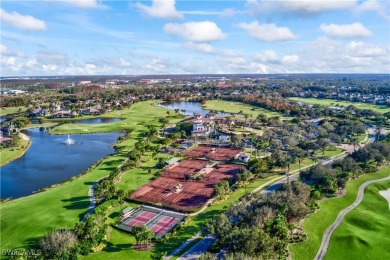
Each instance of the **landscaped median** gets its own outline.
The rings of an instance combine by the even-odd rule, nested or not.
[[[299,244],[294,244],[290,246],[290,252],[293,259],[308,259],[313,260],[320,246],[324,232],[334,221],[341,210],[353,203],[357,195],[358,189],[364,182],[385,177],[389,175],[390,170],[390,166],[385,166],[376,172],[362,175],[358,178],[347,182],[347,194],[342,197],[327,199],[319,202],[320,209],[305,220],[303,224],[303,229],[307,235],[308,239],[304,242]]]

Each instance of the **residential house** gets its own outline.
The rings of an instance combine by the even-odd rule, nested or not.
[[[42,117],[46,115],[46,110],[42,108],[38,108],[33,110],[29,113],[29,115],[27,116],[32,117]]]

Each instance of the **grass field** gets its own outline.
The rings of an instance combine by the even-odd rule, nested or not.
[[[246,104],[240,102],[236,102],[219,100],[208,100],[205,105],[202,106],[205,108],[211,110],[219,111],[223,111],[226,113],[231,113],[238,114],[240,110],[244,114],[252,115],[253,116],[249,118],[255,119],[259,114],[264,114],[269,117],[274,116],[278,116],[282,117],[282,114],[265,109]]]
[[[128,115],[132,114],[131,118],[126,118],[127,125],[135,129],[131,135],[131,139],[118,144],[119,149],[123,151],[118,153],[103,160],[100,165],[87,174],[80,177],[69,183],[42,193],[36,194],[4,203],[0,205],[1,223],[1,249],[24,248],[36,243],[39,238],[54,228],[71,228],[81,218],[89,207],[88,190],[91,184],[98,179],[108,174],[118,166],[126,157],[126,153],[140,137],[139,135],[142,130],[146,128],[144,124],[151,122],[157,122],[158,118],[162,116],[166,116],[165,109],[153,106],[152,102],[149,101],[135,104],[132,108],[122,112]],[[138,180],[140,185],[148,181],[147,178]],[[173,119],[172,123],[180,119]],[[56,133],[63,133],[57,130]],[[149,111],[144,114],[143,111]]]
[[[29,147],[30,144],[29,141],[21,139],[19,145],[16,147],[11,147],[5,148],[0,150],[0,167],[6,164],[11,161],[16,159],[22,156],[26,151]]]
[[[144,104],[145,105],[135,104],[131,109],[117,110],[104,115],[101,117],[121,118],[125,118],[121,121],[112,123],[92,124],[79,124],[75,123],[71,124],[63,124],[49,131],[54,134],[78,134],[102,132],[110,132],[122,130],[127,129],[138,129],[142,130],[146,129],[144,125],[159,125],[158,118],[162,117],[166,117],[166,110],[162,110],[161,108],[153,105],[158,102],[156,101],[149,101],[141,103]],[[171,117],[171,122],[177,122],[184,117],[175,117]],[[147,104],[147,107],[144,106]]]
[[[319,202],[320,208],[317,212],[309,216],[303,223],[303,229],[306,233],[308,237],[304,243],[290,245],[289,247],[292,259],[307,260],[313,260],[321,243],[322,237],[325,231],[335,220],[339,212],[351,204],[356,199],[358,188],[366,181],[385,177],[389,175],[390,170],[390,166],[386,166],[376,173],[365,174],[354,180],[349,181],[347,184],[347,193],[345,196],[326,200]]]
[[[20,107],[4,107],[0,108],[0,117],[6,116],[7,115],[26,111],[27,109],[27,108],[22,106]]]
[[[386,190],[390,188],[390,181],[384,181],[369,185],[366,189],[363,201],[353,210],[347,214],[340,226],[336,229],[331,238],[328,250],[325,259],[390,259],[390,253],[389,249],[390,241],[390,214],[389,203],[378,192],[382,190]]]
[[[267,178],[256,180],[245,188],[242,188],[235,191],[224,201],[211,205],[199,215],[192,217],[192,220],[185,226],[180,229],[176,236],[172,237],[169,242],[162,244],[157,244],[153,250],[145,252],[140,252],[130,249],[136,242],[133,236],[121,231],[114,229],[110,232],[107,247],[101,252],[89,255],[85,257],[81,257],[81,259],[109,259],[107,258],[116,259],[150,259],[151,255],[157,252],[166,252],[168,253],[172,251],[191,237],[204,227],[205,223],[219,215],[235,201],[247,193],[253,190],[257,187],[269,181],[278,177],[279,176],[271,176]],[[115,208],[110,216],[110,222],[113,223],[118,211],[125,206]],[[135,204],[129,204],[133,206]]]
[[[325,99],[307,98],[303,98],[293,97],[288,99],[290,99],[290,100],[303,102],[309,104],[315,104],[327,106],[334,106],[337,104],[340,106],[346,107],[352,105],[360,109],[367,109],[372,110],[376,112],[384,114],[384,113],[389,112],[390,112],[390,107],[388,107],[380,105],[376,105],[367,103],[353,102],[337,100]]]

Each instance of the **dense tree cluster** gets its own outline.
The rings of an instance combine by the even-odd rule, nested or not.
[[[217,218],[209,222],[206,227],[206,232],[216,236],[219,247],[228,251],[228,253],[241,254],[244,256],[260,258],[282,258],[286,257],[287,251],[286,247],[288,243],[294,236],[291,231],[295,226],[291,224],[313,211],[310,200],[310,191],[308,186],[299,182],[294,182],[285,185],[279,190],[268,196],[260,194],[255,194],[247,196],[235,203],[223,214]]]
[[[350,179],[358,176],[365,172],[369,172],[376,171],[378,165],[382,164],[386,161],[390,160],[390,144],[384,143],[375,143],[369,144],[362,148],[354,152],[343,160],[337,160],[331,165],[324,165],[318,164],[305,171],[301,172],[300,177],[302,181],[309,183],[313,187],[312,196],[319,198],[322,196],[333,196],[337,191],[346,187],[346,182]]]
[[[2,96],[1,99],[1,107],[11,107],[26,106],[28,103],[28,97],[26,96]]]

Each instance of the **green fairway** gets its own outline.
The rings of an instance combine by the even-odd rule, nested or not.
[[[357,102],[353,102],[337,100],[326,99],[308,98],[304,98],[292,97],[288,99],[290,100],[302,102],[309,104],[315,104],[327,106],[335,106],[337,103],[339,107],[340,106],[346,107],[352,105],[360,109],[365,109],[372,110],[376,112],[384,114],[384,113],[389,112],[390,112],[390,107],[385,106],[381,105],[377,105],[366,103]]]
[[[105,132],[120,131],[118,130],[141,128],[140,130],[146,129],[146,125],[159,125],[158,118],[162,117],[166,117],[165,109],[161,109],[161,108],[153,105],[158,101],[146,101],[148,102],[137,103],[129,109],[120,110],[116,110],[100,117],[123,118],[123,120],[119,122],[110,123],[94,124],[79,124],[75,123],[71,124],[63,124],[49,131],[54,134],[81,134],[101,132]],[[172,122],[176,122],[185,117],[174,116],[170,118]]]
[[[263,108],[257,107],[239,102],[228,101],[218,100],[208,100],[204,106],[203,104],[203,107],[210,110],[219,111],[223,111],[226,113],[231,113],[238,114],[241,110],[243,115],[244,114],[248,114],[249,116],[251,115],[253,116],[249,118],[255,119],[259,114],[264,114],[269,117],[274,116],[278,116],[282,117],[282,114],[268,110]]]
[[[376,173],[365,174],[354,180],[347,182],[347,193],[345,196],[341,197],[324,200],[319,202],[320,209],[305,220],[303,224],[303,229],[306,233],[308,237],[304,243],[290,245],[289,249],[293,259],[306,260],[313,260],[320,246],[323,235],[325,231],[335,220],[339,212],[351,204],[356,199],[358,188],[366,181],[385,177],[389,175],[390,170],[390,166],[386,166]]]
[[[219,215],[235,201],[239,199],[239,198],[265,183],[278,177],[277,175],[263,179],[256,180],[245,188],[238,189],[234,192],[224,201],[211,205],[199,215],[192,217],[192,221],[178,231],[177,235],[171,238],[169,242],[162,244],[156,244],[155,249],[145,252],[139,252],[135,250],[130,250],[135,241],[134,237],[124,232],[114,229],[110,232],[107,247],[101,252],[89,255],[80,259],[106,259],[110,258],[115,259],[150,259],[150,256],[156,252],[165,252],[169,253],[186,241],[204,227],[205,223]],[[114,219],[120,209],[126,207],[124,206],[115,208],[110,216],[109,222],[114,224]],[[135,204],[129,204],[133,206]]]
[[[0,108],[0,115],[1,117],[11,114],[13,114],[26,111],[27,109],[28,108],[22,106],[20,107],[4,107]]]
[[[165,109],[153,106],[152,102],[148,101],[134,104],[132,108],[126,110],[127,115],[133,114],[133,116],[125,119],[129,126],[135,129],[132,133],[130,139],[117,145],[122,152],[117,153],[104,159],[97,167],[87,174],[76,179],[71,182],[45,192],[7,202],[0,205],[1,219],[1,249],[10,249],[20,247],[25,247],[35,244],[38,239],[54,228],[71,228],[81,218],[89,207],[88,190],[91,184],[98,179],[107,175],[125,160],[127,151],[132,147],[136,141],[140,139],[139,135],[142,130],[146,129],[145,122],[154,122],[156,125],[159,117],[166,116]],[[148,181],[148,178],[138,180],[140,185]],[[172,123],[180,119],[173,119]],[[149,111],[144,114],[143,111]],[[57,130],[55,132],[63,133]]]
[[[20,139],[19,144],[17,147],[8,147],[0,150],[0,167],[10,162],[11,161],[16,159],[22,156],[26,151],[29,147],[31,143],[29,143],[29,141]]]
[[[390,259],[390,253],[389,249],[390,241],[390,214],[389,203],[379,193],[379,191],[390,189],[390,181],[383,181],[368,186],[365,191],[364,199],[358,206],[345,216],[345,218],[339,227],[336,229],[331,237],[329,247],[324,259]]]

